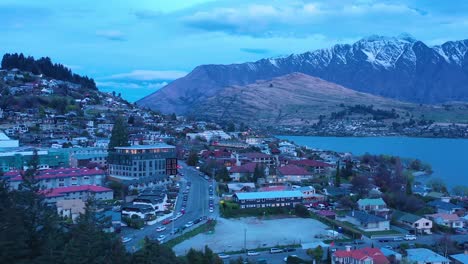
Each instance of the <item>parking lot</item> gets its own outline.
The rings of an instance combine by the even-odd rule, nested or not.
[[[269,220],[263,220],[253,217],[249,218],[233,219],[218,218],[214,234],[201,234],[177,245],[173,248],[177,255],[183,255],[191,248],[202,250],[206,244],[215,252],[223,252],[240,250],[244,248],[244,234],[246,238],[246,244],[248,249],[253,249],[261,247],[271,247],[279,245],[286,245],[304,243],[319,241],[320,239],[314,238],[315,235],[325,235],[327,226],[313,219],[292,218]]]

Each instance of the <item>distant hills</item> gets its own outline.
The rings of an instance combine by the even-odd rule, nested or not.
[[[226,65],[205,65],[199,66],[186,76],[176,80],[154,93],[138,101],[138,105],[168,113],[189,114],[195,109],[201,109],[205,103],[211,104],[213,99],[207,99],[217,95],[225,95],[224,90],[228,89],[233,96],[240,93],[234,87],[248,85],[260,80],[267,80],[297,72],[320,78],[326,81],[338,84],[352,90],[414,103],[439,103],[453,101],[468,101],[468,40],[456,41],[450,41],[438,46],[429,46],[422,42],[408,36],[392,37],[372,36],[361,40],[351,45],[347,44],[341,44],[328,48],[280,58],[264,59],[254,62]],[[284,97],[287,106],[288,97]]]
[[[373,105],[389,113],[402,113],[415,107],[415,105],[352,90],[336,84],[314,77],[300,73],[293,73],[265,81],[260,81],[244,86],[232,86],[222,90],[214,96],[205,99],[202,103],[195,105],[191,112],[199,118],[208,120],[241,122],[245,122],[255,126],[260,125],[265,126],[270,125],[274,126],[283,125],[287,126],[296,125],[304,125],[314,123],[322,116],[327,116],[331,113],[340,111],[344,106],[365,105]]]

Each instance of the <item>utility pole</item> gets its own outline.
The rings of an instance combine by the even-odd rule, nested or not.
[[[247,253],[246,242],[246,233],[247,231],[245,227],[244,229],[244,249],[245,253]]]

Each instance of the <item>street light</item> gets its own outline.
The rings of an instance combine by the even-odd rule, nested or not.
[[[245,227],[244,229],[244,249],[245,253],[247,253],[246,242],[246,233],[247,231]]]

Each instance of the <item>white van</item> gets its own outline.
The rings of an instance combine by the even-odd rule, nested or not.
[[[270,250],[270,254],[276,253],[280,253],[284,251],[283,250],[279,248],[271,248]]]
[[[415,240],[418,238],[414,235],[408,234],[406,234],[404,238],[404,240]]]

